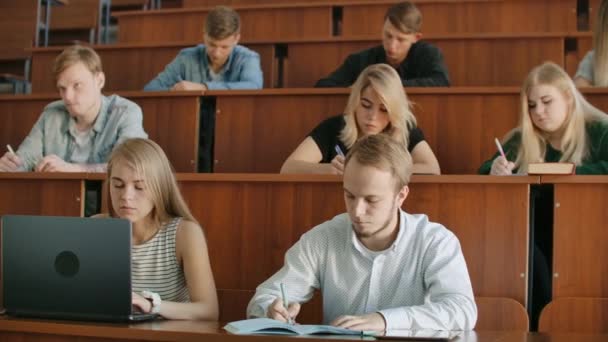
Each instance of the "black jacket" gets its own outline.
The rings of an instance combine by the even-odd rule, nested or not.
[[[396,70],[401,77],[403,85],[409,87],[436,87],[449,86],[449,78],[447,69],[444,63],[442,53],[437,47],[425,42],[419,41],[412,45],[405,59]],[[369,65],[380,63],[387,63],[385,52],[382,45],[349,55],[341,66],[326,78],[319,79],[314,87],[346,87],[350,86],[354,83],[361,72]]]

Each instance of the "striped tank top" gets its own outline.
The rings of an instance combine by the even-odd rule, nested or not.
[[[176,252],[176,234],[181,218],[174,218],[162,227],[152,239],[140,245],[136,245],[132,246],[132,258],[131,263],[132,271],[132,291],[139,292],[146,290],[158,293],[162,300],[166,301],[183,302],[190,302],[190,299],[182,267],[178,262]]]

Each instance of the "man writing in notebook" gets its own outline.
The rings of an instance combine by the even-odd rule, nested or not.
[[[204,44],[182,50],[174,60],[154,79],[144,86],[144,90],[148,91],[171,90],[175,91],[194,90],[240,89],[260,89],[263,85],[259,54],[238,44],[240,37],[240,19],[238,14],[233,10],[227,7],[219,6],[210,11],[206,17],[205,24]]]
[[[467,268],[458,240],[455,235],[438,223],[429,222],[427,215],[411,215],[400,209],[409,192],[408,184],[412,168],[411,158],[404,148],[385,135],[371,135],[359,140],[346,156],[343,179],[344,195],[347,212],[317,226],[303,235],[298,242],[287,251],[284,266],[275,274],[259,286],[247,309],[248,317],[267,317],[286,322],[297,318],[301,304],[311,299],[316,288],[323,294],[323,311],[324,323],[355,330],[431,329],[438,330],[471,330],[475,325],[477,312]],[[285,309],[281,295],[280,284],[284,284],[289,306]]]
[[[385,14],[382,32],[382,45],[349,55],[339,68],[328,76],[317,81],[315,87],[347,87],[352,85],[363,70],[369,65],[383,63],[393,66],[401,77],[403,85],[410,87],[434,87],[449,86],[448,72],[443,60],[442,52],[436,47],[420,40],[422,36],[420,32],[422,21],[422,15],[415,5],[409,2],[403,2],[392,5]]]

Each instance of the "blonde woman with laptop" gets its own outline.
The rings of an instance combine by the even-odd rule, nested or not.
[[[129,220],[132,224],[132,271],[133,305],[143,312],[157,313],[168,319],[209,320],[214,321],[218,320],[218,303],[215,284],[210,264],[206,240],[202,229],[191,213],[180,192],[170,164],[162,149],[150,139],[129,139],[113,151],[109,161],[107,170],[111,203],[110,216]]]

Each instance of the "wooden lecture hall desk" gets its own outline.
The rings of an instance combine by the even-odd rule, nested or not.
[[[248,342],[285,342],[296,341],[303,338],[307,341],[374,341],[373,337],[324,336],[306,337],[296,337],[261,335],[253,335],[245,336],[228,334],[221,328],[225,323],[190,321],[158,321],[135,324],[116,324],[12,318],[1,316],[0,321],[0,340],[7,342],[40,341],[68,341],[81,342],[90,341],[94,342],[123,340],[144,341]],[[503,331],[471,331],[462,333],[456,341],[463,342],[604,342],[608,339],[608,335],[572,333],[546,334]]]
[[[79,173],[0,173],[0,216],[8,214],[64,216],[82,216],[84,212],[85,184],[86,179],[95,179],[100,180],[104,178],[106,174],[98,175]]]
[[[589,297],[604,298],[608,297],[608,236],[606,225],[608,221],[608,212],[605,207],[608,202],[608,176],[542,176],[542,183],[553,184],[554,192],[553,255],[553,298],[576,297]]]
[[[284,254],[299,238],[302,234],[317,225],[345,211],[341,177],[328,175],[226,174],[178,174],[177,178],[186,202],[205,231],[216,284],[221,297],[228,298],[232,303],[222,305],[222,321],[242,319],[248,302],[256,287],[283,266]],[[529,213],[530,207],[530,186],[539,182],[539,177],[472,176],[414,176],[410,185],[410,193],[403,206],[408,213],[426,213],[432,221],[442,223],[456,234],[460,241],[476,296],[512,298],[525,307],[527,302]],[[320,306],[303,306],[307,313],[307,322],[320,322]]]
[[[376,35],[380,38],[384,14],[393,1],[362,1],[293,2],[278,4],[231,5],[241,16],[241,33],[244,40],[251,40],[328,38],[332,36]],[[532,2],[523,0],[461,0],[459,1],[417,1],[416,4],[423,15],[422,33],[427,34],[443,33],[552,32],[577,31],[576,0],[536,0]],[[118,42],[156,41],[154,42],[201,39],[206,15],[212,7],[166,9],[155,11],[133,11],[116,14],[119,30]],[[552,15],[539,17],[535,14],[551,11]]]
[[[149,137],[158,143],[163,149],[177,172],[196,172],[198,160],[199,118],[201,92],[123,92],[119,94],[133,101],[141,107],[143,112],[143,126]],[[10,144],[16,149],[33,127],[46,105],[60,98],[58,94],[44,93],[46,94],[11,96],[0,96],[0,147]]]
[[[466,34],[451,33],[426,35],[424,39],[441,49],[448,69],[451,85],[456,87],[469,86],[520,86],[530,69],[548,60],[565,67],[566,41],[571,38],[569,33],[510,33]],[[316,81],[328,75],[342,64],[349,54],[381,44],[379,34],[365,36],[324,38],[255,40],[243,38],[242,44],[259,53],[265,81],[264,87],[277,87],[292,88],[313,87]],[[203,40],[191,40],[127,43],[93,46],[101,57],[107,81],[105,87],[108,91],[140,90],[161,71],[183,48],[194,46]],[[32,89],[33,93],[54,91],[55,86],[51,71],[53,60],[66,47],[32,48]],[[568,51],[570,64],[576,64],[582,52]]]

